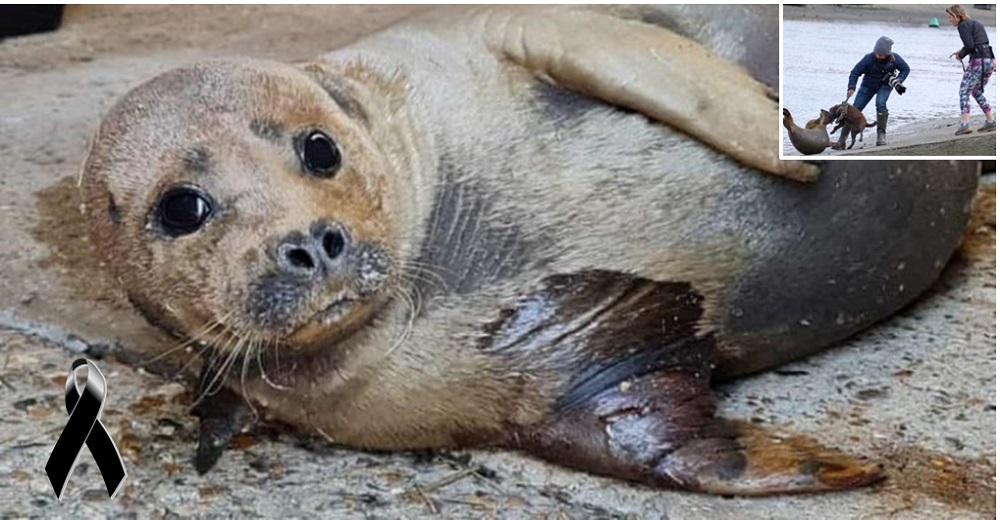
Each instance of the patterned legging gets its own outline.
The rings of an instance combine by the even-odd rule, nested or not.
[[[977,58],[970,60],[970,64],[966,70],[960,88],[960,106],[963,114],[969,114],[971,110],[969,99],[971,93],[985,114],[991,112],[991,108],[983,93],[984,88],[995,69],[995,60]]]

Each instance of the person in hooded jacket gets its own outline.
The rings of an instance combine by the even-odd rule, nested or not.
[[[858,79],[864,77],[852,104],[862,111],[874,97],[876,101],[877,131],[877,146],[887,145],[886,132],[888,117],[887,101],[893,89],[901,94],[906,91],[902,84],[910,72],[909,66],[899,54],[892,52],[893,40],[883,35],[877,40],[872,53],[866,54],[855,66],[849,76],[847,99],[854,95]],[[844,149],[849,131],[849,125],[845,125],[836,144],[832,148],[838,150]]]

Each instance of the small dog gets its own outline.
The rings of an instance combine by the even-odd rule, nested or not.
[[[811,120],[807,121],[805,128],[809,129],[813,129],[827,126],[831,123],[834,122],[834,118],[830,112],[826,110],[821,110],[818,118]],[[788,115],[790,116],[790,112]]]
[[[851,138],[851,145],[846,148],[850,149],[853,148],[856,139],[863,143],[863,132],[865,128],[872,127],[877,125],[877,121],[868,124],[862,112],[858,109],[845,101],[845,102],[834,106],[829,109],[830,122],[836,123],[836,125],[831,133],[835,135],[837,131],[846,125],[850,128]],[[832,147],[838,150],[843,149],[843,145],[838,140],[837,144]]]

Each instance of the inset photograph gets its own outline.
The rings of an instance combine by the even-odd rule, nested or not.
[[[996,38],[996,4],[949,5],[945,4],[909,5],[896,4],[834,5],[786,4],[782,6],[782,158],[809,156],[814,158],[852,156],[950,157],[994,157],[996,153],[996,63],[992,46]]]

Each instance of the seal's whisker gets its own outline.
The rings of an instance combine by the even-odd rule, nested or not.
[[[214,341],[208,339],[208,335],[213,333],[218,327],[224,327],[217,332],[214,332],[213,338],[217,339],[221,335],[225,333],[224,322],[235,313],[235,310],[231,310],[220,318],[213,320],[198,334],[189,339],[184,345],[196,342],[200,347],[197,352],[186,361],[181,366],[170,378],[172,381],[185,372],[195,361],[204,357],[207,351],[210,355],[214,352],[211,351]]]
[[[456,274],[453,270],[447,267],[437,264],[414,259],[406,259],[398,263],[405,269],[411,268],[414,269],[421,269],[438,274],[439,272],[449,274]]]
[[[218,362],[220,355],[217,349],[219,339],[222,335],[224,331],[220,331],[211,337],[204,338],[203,347],[199,353],[202,358],[203,363],[202,372],[214,370]]]
[[[236,362],[247,345],[248,338],[242,337],[237,337],[236,342],[226,359],[226,361],[221,370],[223,376],[229,376],[228,372],[232,370]]]
[[[194,355],[190,356],[190,358],[179,367],[168,379],[173,381],[180,377],[192,364],[203,357],[210,348],[208,345],[203,344],[199,344],[200,347]]]
[[[201,337],[208,333],[221,324],[218,320],[211,320],[197,332],[176,345],[157,355],[143,362],[140,366],[147,367],[151,364],[161,360],[186,348],[200,341]]]
[[[235,345],[231,340],[226,346],[224,350],[228,351],[228,355],[225,355],[225,359],[221,366],[216,370],[212,370],[213,374],[212,379],[203,389],[199,401],[204,397],[215,395],[224,385],[227,373],[231,368],[246,342],[246,338],[240,337],[235,337]]]
[[[240,383],[241,393],[244,399],[249,406],[249,401],[246,396],[247,395],[246,386],[246,379],[248,364],[250,358],[249,353],[254,347],[255,338],[252,337],[249,341],[247,351],[244,355],[241,356],[242,360],[240,374]]]
[[[416,265],[410,265],[404,264],[400,271],[400,275],[404,280],[412,282],[425,282],[433,288],[439,289],[443,292],[447,292],[448,285],[442,273],[430,268],[427,268]]]
[[[290,390],[292,387],[281,385],[275,382],[268,376],[265,368],[261,360],[261,353],[264,349],[263,343],[258,350],[257,355],[258,364],[260,368],[262,380],[271,388],[281,390]],[[280,341],[276,338],[271,338],[271,348],[275,351],[274,362],[279,374],[281,373],[278,357],[279,347]]]
[[[173,381],[180,377],[196,360],[204,358],[206,351],[211,355],[211,341],[205,341],[213,331],[223,325],[224,320],[234,313],[230,311],[220,319],[213,320],[203,327],[199,333],[177,346],[170,349],[147,361],[144,366],[166,357],[175,352],[183,348],[187,348],[193,345],[197,345],[197,351],[184,362],[168,379]],[[220,330],[221,331],[215,333],[216,337],[224,331]]]
[[[264,341],[263,337],[261,343],[256,350],[255,355],[256,362],[261,375],[261,379],[267,383],[268,381],[263,361],[261,356],[264,349]]]
[[[434,269],[412,265],[407,265],[403,264],[401,271],[401,276],[407,277],[407,276],[430,282],[435,282],[440,283],[443,288],[446,284],[443,274]],[[428,278],[419,278],[425,276]]]
[[[394,339],[392,344],[382,357],[383,360],[392,355],[412,334],[413,326],[415,319],[418,314],[420,303],[414,301],[413,297],[406,291],[397,290],[393,291],[398,297],[406,302],[409,315],[401,333]],[[416,295],[419,297],[419,290]]]
[[[246,389],[246,379],[251,352],[259,350],[261,339],[260,333],[254,333],[251,337],[247,347],[247,352],[242,356],[243,360],[243,364],[241,374],[241,394],[247,406],[253,415],[255,419],[259,416],[256,406],[248,396],[249,394]]]
[[[206,361],[208,370],[212,371],[216,371],[226,349],[219,347],[224,347],[228,342],[221,341],[231,337],[231,333],[225,328],[222,328],[210,337],[207,336],[204,338],[207,349],[208,358]]]
[[[402,292],[420,292],[420,287],[422,282],[426,282],[429,293],[447,293],[447,286],[442,283],[438,284],[433,283],[433,281],[418,276],[404,275],[400,277],[404,282],[409,282],[409,288],[402,288]]]

